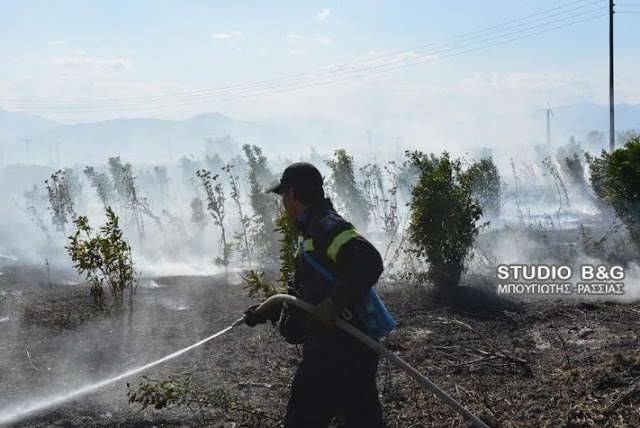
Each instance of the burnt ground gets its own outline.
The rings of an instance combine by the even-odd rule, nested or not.
[[[446,295],[418,285],[382,284],[379,291],[399,325],[384,344],[450,394],[492,427],[640,427],[640,356],[637,351],[640,304],[548,299],[516,301],[499,298],[480,286],[468,287]],[[63,395],[76,387],[138,367],[190,345],[231,324],[252,301],[243,296],[242,284],[229,285],[220,277],[160,277],[138,289],[137,306],[131,328],[122,329],[93,309],[86,285],[37,285],[25,283],[26,273],[17,272],[10,285],[6,275],[0,277],[4,294],[0,295],[0,412],[32,399]],[[208,408],[204,413],[192,412],[184,407],[158,410],[128,403],[126,382],[136,387],[142,379],[139,374],[72,401],[32,414],[12,425],[21,427],[176,426],[197,426],[203,422],[212,427],[277,427],[283,415],[294,370],[300,359],[297,348],[286,344],[271,326],[247,327],[241,326],[167,363],[151,368],[143,374],[154,380],[189,371],[206,389],[225,388],[234,403],[233,409]],[[461,418],[405,374],[381,361],[378,375],[380,395],[390,427],[445,427],[468,426]]]

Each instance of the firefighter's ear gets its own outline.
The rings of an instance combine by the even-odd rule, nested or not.
[[[298,196],[296,190],[292,187],[287,190],[291,193],[291,201],[294,202],[298,201]]]

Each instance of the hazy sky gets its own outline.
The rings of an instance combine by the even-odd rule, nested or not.
[[[151,116],[178,119],[205,112],[218,111],[242,119],[319,117],[355,123],[424,128],[424,122],[445,123],[448,127],[473,123],[486,124],[488,116],[505,118],[546,107],[581,102],[608,103],[608,17],[603,16],[553,31],[548,30],[606,14],[608,1],[523,0],[519,1],[426,0],[406,1],[183,1],[15,1],[3,1],[0,28],[0,108],[32,112],[69,123],[120,117]],[[617,102],[640,103],[640,79],[636,78],[640,63],[638,14],[629,13],[616,15],[617,81]],[[310,75],[222,92],[218,89],[337,67],[319,75]],[[619,0],[617,11],[640,12],[633,0]],[[380,74],[371,72],[418,62],[424,63]],[[328,79],[343,80],[315,87]],[[430,136],[441,133],[434,124]],[[126,102],[99,100],[129,98]],[[257,88],[266,95],[254,97]],[[501,45],[475,50],[497,42]],[[476,32],[511,21],[506,25]],[[465,38],[450,39],[473,32]]]

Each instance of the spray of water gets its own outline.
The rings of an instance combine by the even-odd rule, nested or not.
[[[11,423],[17,422],[35,413],[51,408],[55,407],[71,400],[95,391],[108,385],[134,375],[179,356],[225,333],[243,322],[242,317],[233,324],[222,330],[194,344],[148,364],[144,366],[130,370],[115,377],[82,387],[76,390],[66,394],[53,397],[47,397],[32,401],[8,408],[0,410],[0,426]]]

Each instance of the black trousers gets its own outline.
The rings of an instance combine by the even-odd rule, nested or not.
[[[386,427],[383,417],[376,384],[376,375],[379,356],[374,351],[358,352],[337,351],[333,350],[327,352],[321,351],[306,353],[295,374],[284,423],[284,428],[326,428],[335,416],[341,416],[348,428],[382,428]]]

